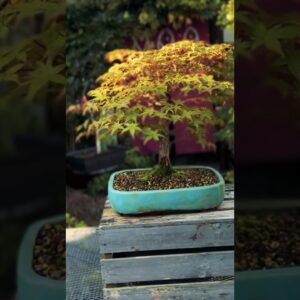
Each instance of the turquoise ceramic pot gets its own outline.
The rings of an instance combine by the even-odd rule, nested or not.
[[[56,280],[44,277],[36,273],[32,268],[33,252],[33,248],[35,243],[36,237],[39,231],[44,224],[55,223],[64,220],[64,216],[58,216],[51,218],[42,220],[35,223],[31,225],[28,229],[25,234],[20,248],[18,257],[17,276],[17,300],[54,300],[65,300],[66,295],[65,290],[65,280]]]
[[[236,299],[245,300],[300,300],[300,267],[289,267],[287,268],[280,268],[265,270],[238,272],[235,275],[235,295]]]
[[[193,168],[204,168],[212,170],[219,179],[218,183],[211,185],[199,187],[185,188],[165,190],[135,191],[118,191],[113,188],[113,182],[116,175],[123,172],[144,170],[146,169],[126,170],[113,173],[110,177],[108,189],[108,198],[112,208],[117,212],[121,214],[136,214],[159,211],[169,211],[180,210],[184,211],[195,210],[201,210],[214,208],[221,204],[224,199],[224,195],[225,185],[224,180],[220,173],[214,169],[209,167],[198,166]],[[188,167],[181,167],[186,169]]]

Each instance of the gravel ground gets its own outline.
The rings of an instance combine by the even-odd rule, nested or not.
[[[236,215],[236,232],[235,255],[235,265],[237,271],[293,266],[300,265],[300,210],[292,210],[288,211],[272,212],[261,215],[256,214]]]

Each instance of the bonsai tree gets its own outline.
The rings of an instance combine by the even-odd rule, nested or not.
[[[88,93],[92,99],[87,104],[87,109],[96,112],[98,116],[89,126],[89,130],[101,130],[101,138],[117,134],[129,134],[133,137],[138,135],[143,137],[145,143],[151,140],[156,140],[160,142],[159,157],[159,163],[151,174],[157,176],[167,176],[173,172],[170,159],[169,123],[186,121],[188,128],[202,146],[207,144],[205,136],[206,126],[216,124],[215,110],[202,106],[188,105],[185,95],[197,92],[197,97],[193,97],[193,104],[201,103],[209,101],[215,105],[220,105],[233,101],[233,46],[228,44],[220,44],[210,45],[203,42],[182,41],[167,45],[158,50],[140,51],[123,51],[122,62],[114,65],[104,74],[97,79],[99,86]],[[154,118],[155,122],[146,122],[148,117]],[[113,51],[113,57],[120,57]]]

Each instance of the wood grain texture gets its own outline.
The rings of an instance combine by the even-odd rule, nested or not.
[[[219,251],[215,252],[193,253],[147,256],[122,258],[106,259],[101,260],[101,265],[102,277],[105,283],[108,284],[124,283],[150,281],[186,279],[191,279],[221,276],[232,276],[234,272],[234,255],[233,251]]]
[[[233,211],[229,210],[213,216],[209,215],[205,218],[201,219],[201,217],[194,219],[185,216],[184,220],[180,223],[168,222],[162,222],[151,226],[137,223],[135,226],[127,227],[99,227],[100,253],[114,253],[138,251],[165,250],[172,249],[195,248],[225,246],[234,246],[234,228]]]
[[[182,213],[162,214],[154,214],[135,216],[124,216],[117,213],[110,208],[106,208],[103,213],[102,218],[100,224],[100,228],[108,228],[113,226],[115,228],[121,227],[123,228],[127,227],[128,228],[135,227],[137,223],[140,225],[147,226],[160,225],[161,223],[176,224],[185,224],[189,223],[191,224],[198,221],[209,220],[218,218],[222,218],[228,219],[228,213],[225,212],[231,210],[230,218],[233,218],[234,200],[230,200],[228,201],[224,201],[217,209],[213,210],[189,212]]]
[[[234,191],[234,184],[225,184],[225,191]]]
[[[126,287],[118,288],[104,289],[104,300],[234,300],[234,285],[233,280],[229,281],[204,282],[196,283],[168,284],[164,285],[143,286],[135,287]]]

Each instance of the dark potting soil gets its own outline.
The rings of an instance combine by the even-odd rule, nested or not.
[[[33,259],[32,265],[35,272],[42,276],[48,277],[54,279],[61,280],[65,279],[65,224],[61,223],[55,224],[47,224],[42,227],[38,234],[35,242]]]
[[[113,185],[114,189],[122,191],[137,191],[156,190],[160,190],[182,188],[195,187],[214,184],[218,182],[219,180],[215,173],[209,169],[201,168],[197,169],[178,169],[179,172],[176,172],[168,176],[164,177],[155,177],[153,176],[147,179],[143,178],[145,175],[149,174],[149,171],[134,171],[124,172],[119,174],[115,177]]]
[[[236,232],[235,255],[235,269],[238,271],[275,268],[279,267],[300,266],[300,210],[269,213],[265,215],[252,215],[236,216]]]

